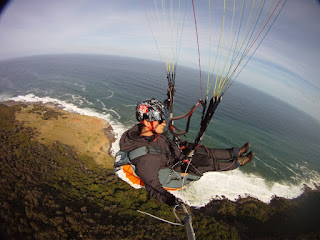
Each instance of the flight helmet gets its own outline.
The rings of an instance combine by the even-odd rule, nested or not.
[[[158,121],[165,120],[168,116],[168,111],[164,104],[155,98],[151,98],[151,99],[141,101],[137,103],[136,108],[136,119],[140,122],[144,120],[150,121],[150,122],[154,121]]]

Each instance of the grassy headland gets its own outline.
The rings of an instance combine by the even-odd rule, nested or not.
[[[97,119],[83,116],[68,114],[57,109],[39,105],[31,107],[23,104],[8,107],[0,103],[0,231],[5,239],[186,239],[184,228],[170,225],[141,214],[135,210],[142,210],[171,221],[175,220],[170,207],[148,198],[145,190],[136,190],[117,178],[109,167],[113,160],[110,156],[99,158],[102,154],[101,148],[107,141],[99,132],[104,123],[98,122]],[[214,201],[199,210],[192,209],[194,229],[198,239],[320,239],[320,211],[319,207],[320,195],[318,191],[308,191],[302,196],[293,200],[274,198],[269,205],[254,199],[246,198],[235,203],[228,200]],[[91,129],[93,132],[83,132],[85,128]]]
[[[109,154],[111,144],[114,140],[112,132],[112,128],[109,123],[101,119],[64,111],[58,108],[54,105],[50,103],[45,104],[37,103],[30,103],[22,106],[19,111],[16,112],[15,119],[20,122],[24,123],[24,125],[32,128],[37,132],[36,139],[40,142],[48,146],[52,145],[54,142],[58,141],[69,146],[74,147],[75,151],[83,154],[87,154],[94,158],[97,163],[108,168],[113,168],[114,159]],[[104,134],[105,132],[109,134]]]

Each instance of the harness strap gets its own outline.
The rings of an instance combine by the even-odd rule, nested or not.
[[[149,129],[153,134],[156,134],[154,127],[154,121],[150,121],[151,127],[147,126],[142,122],[144,121],[140,121],[143,125]]]
[[[128,153],[130,161],[136,158],[140,157],[147,154],[159,154],[163,152],[159,149],[159,148],[151,146],[144,146],[137,148],[133,150]]]
[[[139,147],[129,152],[118,151],[116,155],[114,166],[116,168],[126,165],[128,165],[132,164],[131,161],[136,158],[143,156],[147,154],[159,154],[163,153],[159,148],[151,146],[141,146],[143,147]]]

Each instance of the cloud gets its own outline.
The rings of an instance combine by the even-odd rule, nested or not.
[[[134,10],[118,11],[114,11],[113,5],[109,3],[104,6],[91,4],[87,1],[69,1],[65,2],[59,1],[14,1],[8,8],[0,23],[0,28],[5,34],[0,37],[2,44],[1,55],[20,54],[27,54],[33,51],[33,54],[58,51],[64,52],[70,49],[80,52],[82,46],[87,47],[91,45],[94,50],[93,44],[103,43],[107,46],[121,42],[124,47],[130,48],[130,42],[128,39],[132,40],[144,32],[140,27],[142,18],[141,13]]]
[[[58,1],[35,0],[15,0],[10,3],[2,14],[0,21],[0,59],[28,55],[59,53],[87,53],[110,54],[161,60],[146,18],[144,8],[148,9],[152,3],[148,1],[141,1],[123,0],[119,1],[81,0]],[[320,69],[317,65],[320,61],[320,33],[319,16],[320,4],[314,1],[289,0],[269,33],[253,58],[239,77],[239,82],[246,78],[258,89],[269,89],[265,82],[270,82],[282,92],[282,97],[288,101],[292,102],[292,94],[301,95],[310,112],[318,112],[314,109],[319,107],[314,101],[320,94]],[[192,7],[190,3],[187,7],[187,15],[185,19],[179,58],[179,64],[198,69],[198,55]],[[201,62],[204,70],[208,60],[208,51],[209,25],[207,13],[208,7],[206,1],[199,1],[196,5],[201,55]],[[160,29],[154,26],[154,15],[148,14],[155,34],[161,33]],[[212,37],[212,50],[219,41],[219,35],[217,34]],[[263,79],[263,81],[255,81],[255,79]],[[162,58],[165,53],[161,52]],[[227,39],[227,34],[223,37]]]

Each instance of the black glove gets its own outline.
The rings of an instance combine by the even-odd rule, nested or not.
[[[182,153],[185,155],[187,155],[195,148],[195,144],[193,143],[189,143],[185,141],[181,143],[181,147]]]
[[[169,110],[171,109],[169,109],[170,107],[170,100],[169,99],[165,99],[163,103],[165,107]]]

